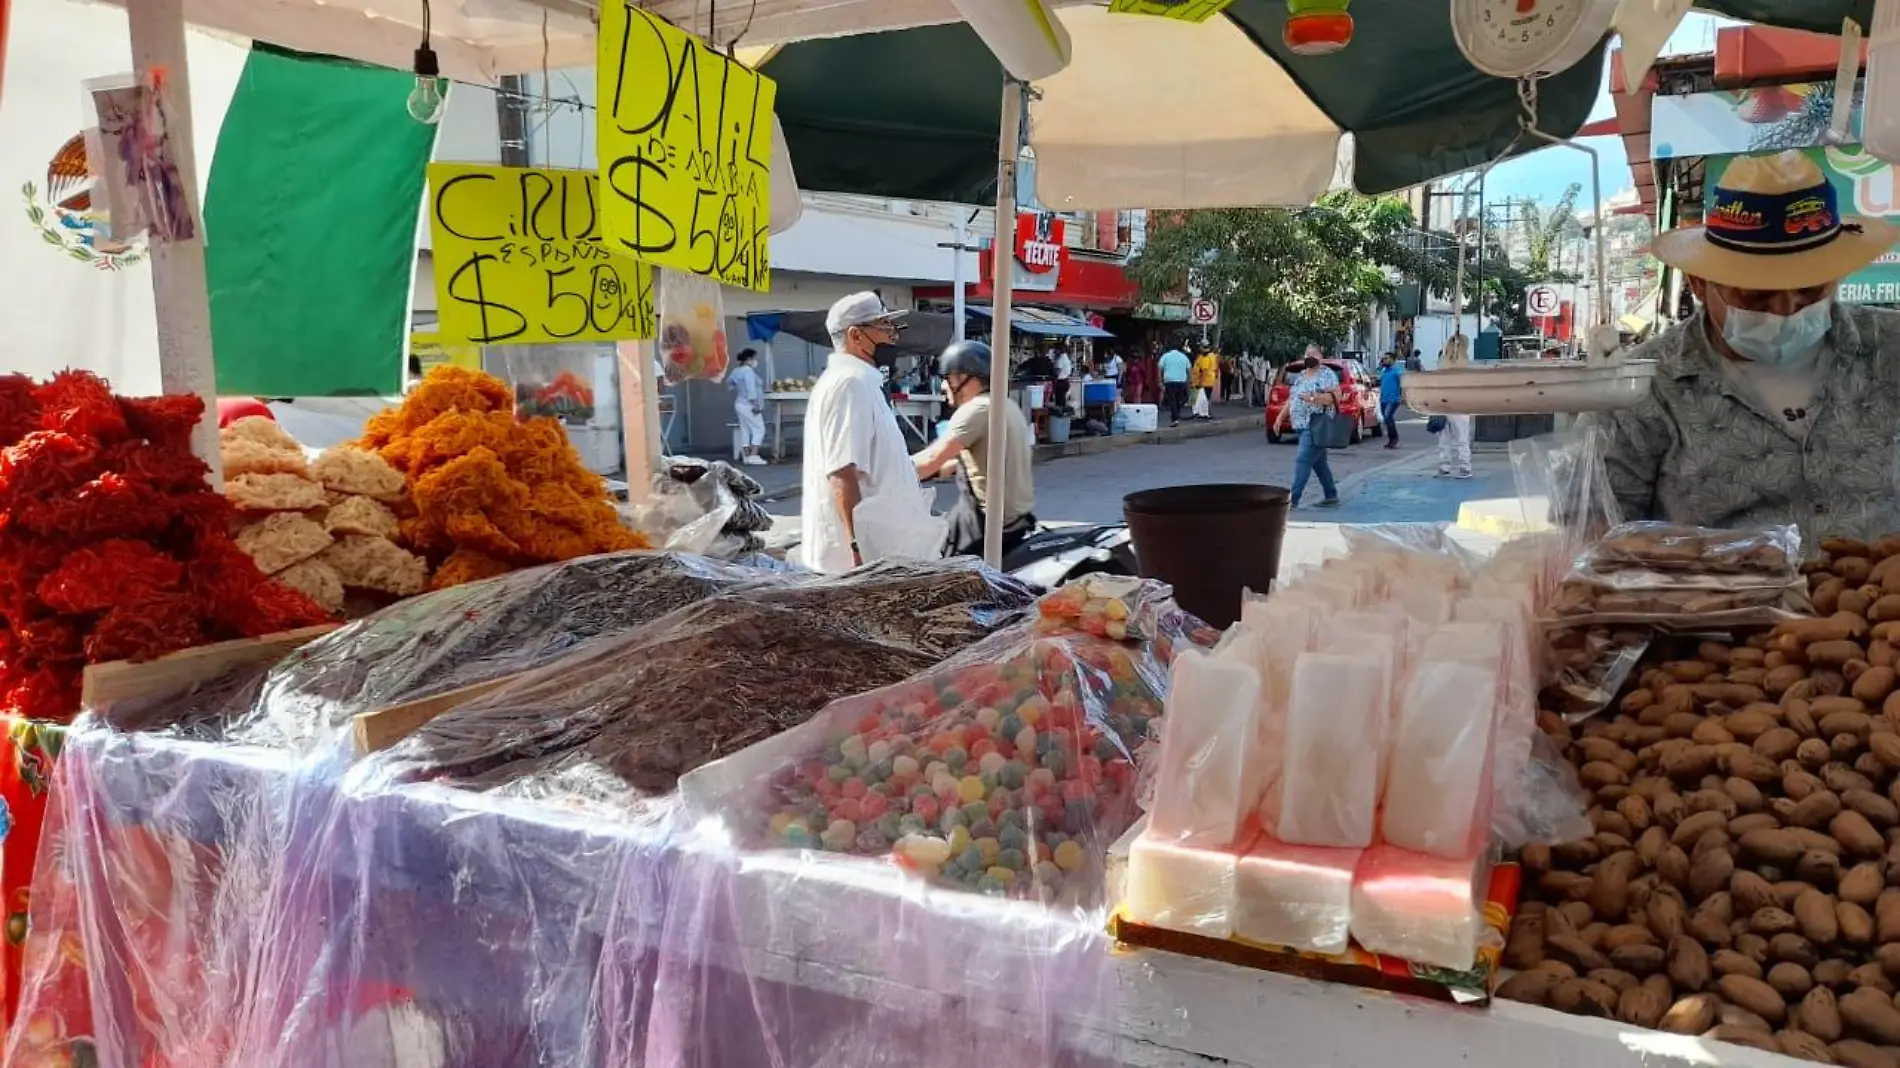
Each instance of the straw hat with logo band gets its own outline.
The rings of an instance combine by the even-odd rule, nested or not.
[[[1658,236],[1652,250],[1656,258],[1692,276],[1719,285],[1761,292],[1804,289],[1837,281],[1870,264],[1900,241],[1900,229],[1880,219],[1840,215],[1836,191],[1816,164],[1804,153],[1791,150],[1771,155],[1739,157],[1732,161],[1712,190],[1704,224],[1679,228]]]

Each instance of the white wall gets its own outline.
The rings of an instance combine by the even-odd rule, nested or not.
[[[140,264],[119,272],[104,272],[53,249],[28,221],[21,187],[30,181],[44,193],[47,167],[53,155],[70,137],[92,124],[90,103],[81,91],[82,80],[132,71],[126,16],[121,8],[56,0],[14,0],[8,41],[5,96],[0,105],[0,371],[45,375],[68,365],[106,375],[121,393],[146,394],[159,392],[154,304],[149,264]],[[200,191],[208,177],[218,132],[248,52],[249,43],[193,31],[187,37],[193,112],[194,146]],[[246,240],[246,235],[208,235],[209,240]]]

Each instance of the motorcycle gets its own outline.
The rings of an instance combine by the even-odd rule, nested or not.
[[[1053,589],[1086,574],[1138,575],[1139,571],[1131,535],[1125,522],[1090,526],[1082,525],[1040,528],[1003,557],[1001,569],[1019,579],[1044,589]]]

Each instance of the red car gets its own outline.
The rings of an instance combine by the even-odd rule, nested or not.
[[[1331,369],[1341,383],[1339,413],[1351,422],[1349,442],[1356,445],[1365,438],[1378,436],[1383,432],[1378,409],[1378,384],[1358,360],[1330,359],[1322,360],[1323,365]],[[1266,434],[1271,443],[1297,439],[1297,435],[1289,431],[1283,434],[1275,430],[1276,421],[1290,393],[1290,378],[1299,369],[1296,363],[1280,369],[1269,392],[1266,413]]]

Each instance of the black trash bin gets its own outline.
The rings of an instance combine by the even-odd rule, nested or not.
[[[1124,497],[1124,514],[1132,536],[1142,576],[1170,583],[1180,606],[1215,627],[1226,628],[1240,617],[1242,590],[1265,592],[1277,574],[1290,503],[1289,489],[1259,484],[1196,484],[1141,491]]]

